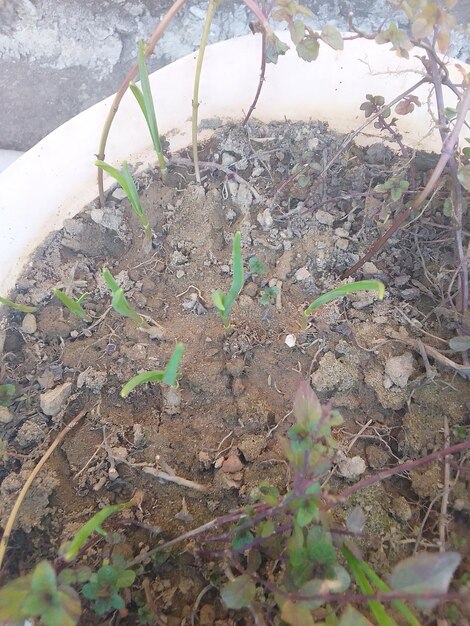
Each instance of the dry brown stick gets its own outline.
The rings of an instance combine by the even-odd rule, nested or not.
[[[447,455],[444,459],[444,485],[442,497],[439,524],[439,548],[440,552],[444,552],[446,540],[448,523],[447,518],[448,504],[450,489],[450,467],[449,458]],[[446,415],[444,415],[444,445],[448,448],[450,441],[450,436],[448,419]]]
[[[105,158],[105,150],[107,141],[112,123],[117,112],[121,101],[128,88],[130,82],[137,76],[138,70],[138,64],[136,61],[133,65],[122,82],[114,98],[112,105],[105,122],[100,139],[97,158],[103,162]],[[176,14],[187,0],[176,0],[159,23],[146,45],[144,55],[146,59],[151,55],[157,43]],[[103,170],[98,167],[98,186],[100,205],[104,207]]]
[[[53,452],[68,433],[86,414],[88,410],[84,410],[79,413],[57,436],[44,455],[35,467],[29,476],[18,495],[12,510],[8,518],[0,544],[0,568],[1,568],[15,521],[22,503],[32,483]]]
[[[447,163],[452,156],[454,147],[458,140],[460,132],[465,121],[465,117],[470,105],[470,86],[468,86],[458,106],[458,113],[454,128],[443,143],[441,154],[438,162],[427,184],[410,206],[401,211],[396,217],[390,228],[376,241],[364,256],[341,276],[342,279],[348,278],[359,269],[378,252],[379,252],[392,235],[396,233],[407,220],[412,211],[417,210],[432,192],[437,184],[442,174]]]
[[[449,367],[461,374],[465,376],[470,376],[470,366],[458,364],[453,361],[444,355],[435,348],[426,344],[423,342],[419,342],[409,337],[405,337],[399,333],[390,330],[387,334],[390,338],[400,341],[412,347],[418,352],[420,352],[420,343],[429,357],[430,355],[434,360],[447,367]]]

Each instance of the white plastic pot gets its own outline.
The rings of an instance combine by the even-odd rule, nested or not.
[[[60,228],[65,219],[72,217],[97,196],[95,157],[102,127],[112,101],[110,97],[88,109],[55,130],[0,174],[0,294],[5,296],[14,285],[34,249],[50,232]],[[274,65],[268,65],[264,84],[254,117],[266,122],[277,120],[326,120],[333,130],[348,132],[358,127],[364,119],[360,106],[367,93],[384,96],[386,100],[391,100],[419,80],[422,66],[418,59],[401,60],[385,45],[379,46],[369,40],[346,41],[344,51],[336,52],[322,44],[318,60],[312,63],[301,61],[293,48]],[[251,103],[258,84],[260,59],[260,36],[249,35],[209,46],[206,51],[201,80],[199,118],[240,119]],[[150,75],[160,131],[170,142],[171,150],[175,151],[189,145],[192,92],[196,54],[191,54]],[[132,95],[126,93],[111,130],[106,151],[106,160],[119,167],[123,160],[147,165],[155,159],[145,121]],[[409,146],[439,150],[439,135],[432,127],[427,104],[429,89],[426,85],[417,93],[424,104],[411,115],[399,118],[399,128]],[[374,141],[378,131],[371,126],[365,141]],[[455,98],[449,94],[446,106],[455,106]],[[456,68],[450,67],[457,81],[461,80]],[[287,33],[278,33],[283,40],[289,43]],[[199,137],[204,138],[209,132],[204,130]]]

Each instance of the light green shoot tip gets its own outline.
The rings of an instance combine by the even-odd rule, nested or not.
[[[332,290],[331,290],[314,300],[305,310],[303,314],[305,318],[309,317],[314,311],[324,304],[333,300],[355,292],[364,291],[376,291],[378,299],[382,300],[385,294],[385,286],[381,281],[375,280],[366,280],[346,284]]]

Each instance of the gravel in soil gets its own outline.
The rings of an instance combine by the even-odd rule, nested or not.
[[[292,423],[291,406],[299,380],[307,378],[319,396],[341,410],[346,423],[335,433],[341,449],[329,485],[338,491],[351,481],[444,446],[443,429],[447,423],[453,443],[468,434],[470,393],[466,380],[435,363],[424,363],[414,339],[445,350],[458,322],[444,306],[442,295],[453,267],[451,234],[438,193],[422,218],[400,233],[376,259],[362,268],[362,277],[383,279],[388,289],[383,302],[364,292],[321,307],[305,331],[299,325],[302,309],[316,296],[338,284],[340,274],[357,260],[401,205],[388,202],[372,189],[392,176],[412,177],[417,186],[425,182],[432,158],[411,173],[404,162],[381,142],[364,149],[351,143],[323,180],[318,174],[344,141],[322,123],[252,124],[247,129],[224,125],[201,150],[201,159],[221,165],[204,171],[203,185],[196,185],[183,157],[175,159],[165,186],[153,172],[145,172],[138,180],[142,204],[156,233],[150,251],[126,199],[110,195],[105,210],[92,205],[50,237],[16,287],[15,300],[39,306],[35,315],[12,312],[3,319],[2,383],[11,382],[18,388],[15,403],[0,414],[0,433],[12,454],[2,459],[0,517],[3,524],[18,490],[31,468],[52,442],[56,428],[85,408],[88,416],[67,437],[29,493],[18,520],[11,548],[22,556],[9,563],[12,574],[29,569],[37,556],[38,537],[44,538],[40,552],[49,556],[99,507],[129,498],[137,487],[146,493],[140,512],[128,514],[127,547],[134,555],[152,545],[152,528],[169,539],[247,502],[262,479],[284,490],[288,481],[279,441]],[[442,466],[432,465],[361,492],[336,515],[343,518],[347,508],[359,503],[367,515],[369,561],[386,572],[394,561],[411,553],[419,535],[422,548],[438,546],[439,503],[431,501],[442,486]],[[151,585],[163,610],[176,619],[188,614],[208,575],[185,554],[162,565]],[[225,331],[210,300],[213,288],[227,290],[231,279],[231,239],[238,229],[242,234],[246,282],[233,310],[231,327]],[[139,371],[164,368],[177,340],[186,346],[178,390],[152,384],[138,387],[127,399],[120,398],[120,387]],[[164,329],[154,339],[110,308],[109,294],[100,274],[108,266],[133,306]],[[449,490],[448,537],[461,533],[469,519],[468,474],[461,472]],[[94,322],[82,323],[50,295],[55,286],[76,297],[84,291],[91,292],[84,305]],[[201,623],[233,623],[214,595],[206,595],[199,612]],[[253,256],[263,263],[265,274],[251,273],[248,262]],[[204,486],[204,492],[173,481],[175,476]],[[168,473],[173,480],[159,480],[143,467]],[[227,167],[238,175],[227,177]]]

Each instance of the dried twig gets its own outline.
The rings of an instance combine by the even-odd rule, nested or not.
[[[203,485],[187,479],[180,477],[176,475],[170,474],[149,466],[144,466],[146,467],[142,467],[142,471],[155,477],[162,480],[175,483],[181,486],[187,487],[193,489],[197,491],[204,492],[208,490],[208,486]]]

